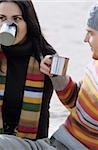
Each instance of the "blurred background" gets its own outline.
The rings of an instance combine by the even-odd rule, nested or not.
[[[89,62],[91,58],[91,51],[87,43],[84,43],[84,39],[86,32],[86,23],[90,7],[97,1],[95,0],[33,0],[34,5],[37,13],[42,30],[43,33],[45,37],[48,41],[61,56],[69,57],[70,61],[68,67],[67,74],[71,75],[73,79],[74,80],[78,82],[81,78],[84,72],[85,68],[85,67]],[[61,103],[54,92],[50,105],[50,119],[49,134],[49,138],[57,128],[64,122],[66,118],[69,113],[68,111]]]

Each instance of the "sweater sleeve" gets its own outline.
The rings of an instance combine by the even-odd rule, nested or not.
[[[51,78],[53,85],[54,88],[58,97],[65,107],[69,109],[69,110],[73,108],[74,107],[75,107],[78,94],[81,84],[78,84],[74,82],[70,76],[62,76],[64,77],[60,76],[55,77]]]

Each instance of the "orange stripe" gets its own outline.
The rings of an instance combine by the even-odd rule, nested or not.
[[[19,132],[15,135],[22,138],[23,138],[35,139],[36,138],[36,134],[32,134],[28,133],[30,134],[25,133],[27,134],[20,132]]]
[[[65,94],[65,90],[66,91],[71,88],[74,84],[72,80],[71,79],[70,77],[69,84],[68,82],[67,87],[66,85],[63,91],[62,90],[57,92],[60,94],[61,92],[61,94]]]
[[[74,88],[74,82],[73,84],[72,79],[67,86],[68,87],[64,87],[66,88],[62,91],[57,91],[57,95],[58,94],[60,99],[67,99],[67,98],[71,96],[69,95],[71,95]]]
[[[73,126],[75,133],[76,137],[83,143],[88,146],[95,146],[93,147],[97,146],[98,149],[98,138],[95,138],[95,136],[91,136],[90,134],[86,134],[88,133],[83,131],[85,130],[81,130],[78,126],[74,124]]]
[[[4,90],[5,88],[5,84],[0,84],[0,90]]]
[[[96,120],[98,120],[98,109],[95,109],[93,105],[93,103],[91,103],[91,99],[90,98],[85,91],[85,90],[82,89],[80,94],[79,95],[79,102],[80,104],[89,115]]]
[[[84,132],[84,130],[81,130],[77,125],[72,123],[70,124],[68,120],[67,122],[67,128],[71,134],[75,137],[77,138],[75,139],[77,139],[82,143],[86,145],[88,147],[92,147],[93,145],[94,148],[98,148],[98,138],[93,137],[95,136],[90,136],[90,135]]]
[[[95,129],[88,126],[86,126],[88,125],[83,122],[82,123],[76,111],[73,111],[72,114],[72,118],[73,118],[83,126],[86,128],[90,129],[88,130],[94,133],[98,133],[98,130]]]
[[[73,89],[69,89],[64,93],[66,94],[63,94],[59,93],[61,94],[57,93],[59,97],[59,98],[63,100],[68,98],[71,94],[70,94],[72,90]]]
[[[88,87],[88,91],[91,91],[92,93],[96,98],[97,101],[98,98],[98,92],[94,86],[94,85],[91,80],[88,76],[89,75],[85,75],[84,82],[84,84]]]

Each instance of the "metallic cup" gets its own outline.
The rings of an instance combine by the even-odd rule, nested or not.
[[[66,73],[68,64],[69,58],[62,57],[62,56],[55,55],[52,57],[52,61],[50,73],[53,75],[65,75]]]
[[[6,22],[2,24],[0,31],[0,44],[5,45],[3,46],[8,46],[13,45],[13,44],[15,40],[16,35],[17,27],[15,23],[8,23]]]

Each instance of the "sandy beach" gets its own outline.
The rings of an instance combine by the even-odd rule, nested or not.
[[[48,41],[56,50],[61,56],[69,57],[70,61],[69,62],[67,73],[71,75],[73,79],[74,80],[79,81],[84,73],[85,67],[89,62],[91,58],[91,51],[87,43],[84,43],[84,37],[86,32],[85,27],[86,29],[86,21],[90,7],[97,1],[93,0],[68,0],[70,1],[64,0],[34,0],[34,5],[36,9],[39,19],[42,29],[42,31]],[[50,119],[49,138],[53,132],[64,122],[66,118],[69,113],[68,111],[61,103],[54,92],[50,105]]]

